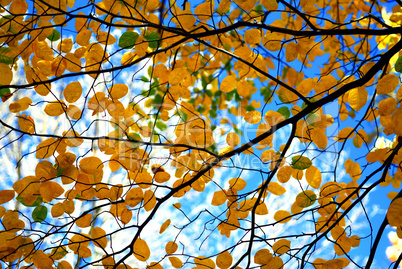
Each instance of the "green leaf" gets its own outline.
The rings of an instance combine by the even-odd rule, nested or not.
[[[185,122],[186,122],[188,118],[188,114],[187,114],[184,112],[180,110],[179,113],[179,115],[182,121]]]
[[[400,57],[398,58],[395,64],[395,70],[398,72],[402,72],[402,56],[398,56]]]
[[[141,136],[137,133],[130,133],[128,136],[129,139],[131,140],[138,141],[142,141],[142,140]]]
[[[39,205],[43,202],[43,198],[39,196],[33,203],[32,205],[26,204],[24,201],[23,197],[19,197],[19,195],[16,199],[22,204],[27,207],[35,207]]]
[[[217,119],[217,115],[216,110],[211,109],[210,111],[209,109],[209,115],[210,117],[215,119],[216,117]]]
[[[150,32],[152,33],[148,33],[144,36],[145,38],[149,43],[149,45],[148,45],[150,48],[157,49],[159,45],[160,39],[160,37],[158,33],[156,32]]]
[[[241,135],[239,136],[243,136],[243,132],[239,129],[237,127],[233,126],[233,128],[236,134]]]
[[[163,97],[159,94],[156,94],[154,98],[153,103],[154,106],[159,108],[161,105],[163,101]]]
[[[7,47],[0,47],[0,63],[3,63],[9,65],[14,63],[14,57],[9,56],[5,55],[9,53],[10,51],[11,53],[11,49]]]
[[[315,113],[311,113],[307,116],[306,120],[308,124],[314,127],[316,127],[315,122],[316,118],[317,118],[320,116]]]
[[[299,155],[292,157],[292,162],[291,166],[296,169],[300,170],[304,170],[310,167],[312,164],[311,160],[307,157]]]
[[[60,39],[61,37],[61,35],[59,31],[55,29],[54,28],[52,34],[47,37],[48,40],[52,41],[56,41]]]
[[[46,219],[47,215],[47,211],[48,211],[46,207],[41,205],[40,205],[36,207],[32,213],[32,217],[35,222],[42,222]]]
[[[235,95],[234,93],[235,100],[236,102],[240,102],[242,99],[239,94],[238,94],[236,90],[235,91]]]
[[[130,49],[134,47],[136,41],[139,36],[139,34],[135,32],[127,31],[129,32],[124,32],[119,39],[118,46],[124,49]]]
[[[156,127],[160,129],[162,131],[166,130],[167,129],[167,125],[164,123],[160,121],[157,121],[156,123]]]
[[[253,111],[256,109],[252,106],[250,105],[246,105],[248,106],[245,106],[245,108],[247,112]]]
[[[65,169],[57,168],[57,177],[60,177],[62,174],[64,170]]]
[[[0,97],[3,97],[11,93],[10,89],[8,88],[3,88],[1,89],[0,90]],[[0,61],[1,63],[1,59]]]
[[[255,12],[259,14],[263,14],[264,12],[263,8],[261,4],[258,4],[254,9]]]
[[[284,106],[285,107],[281,107],[276,111],[278,112],[284,116],[286,120],[287,119],[289,118],[291,113],[290,112],[289,108]]]
[[[145,82],[149,82],[149,79],[147,77],[143,76],[141,77],[141,81]]]
[[[208,97],[212,97],[213,95],[211,91],[206,89],[205,92],[206,93]]]
[[[313,205],[316,201],[317,197],[314,193],[310,193],[311,192],[307,191],[302,193],[301,193],[297,195],[296,199],[297,203],[297,205],[303,208],[309,207],[309,206]],[[309,193],[311,194],[309,196]]]

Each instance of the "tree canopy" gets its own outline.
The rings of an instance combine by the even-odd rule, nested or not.
[[[381,0],[214,0],[201,1],[133,0],[34,0],[0,0],[0,95],[1,99],[0,146],[2,185],[0,192],[0,268],[119,268],[304,268],[327,269],[354,268],[398,268],[402,258],[401,248],[388,249],[387,233],[396,247],[402,236],[402,118],[400,75],[402,71],[402,2]]]

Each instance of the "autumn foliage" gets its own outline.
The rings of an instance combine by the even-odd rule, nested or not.
[[[386,232],[393,230],[393,242],[402,237],[402,117],[400,75],[402,71],[402,1],[326,0],[227,0],[187,1],[143,0],[93,0],[87,2],[70,0],[0,0],[0,80],[1,112],[0,153],[3,179],[0,194],[0,268],[108,268],[271,268],[304,268],[327,269],[354,268],[397,268],[402,259],[402,253],[393,250],[389,261],[384,261]],[[385,209],[372,215],[373,207]]]

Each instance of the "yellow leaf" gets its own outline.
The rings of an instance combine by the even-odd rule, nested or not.
[[[237,82],[237,76],[235,75],[231,75],[226,77],[222,80],[222,81],[220,85],[220,91],[227,93],[232,91],[236,88]]]
[[[387,94],[392,92],[395,90],[399,83],[399,78],[397,77],[393,74],[387,74],[379,80],[376,88],[377,94]]]
[[[297,59],[298,55],[297,46],[297,44],[293,42],[291,42],[287,44],[285,54],[286,60],[287,62],[291,62]]]
[[[71,241],[68,246],[75,254],[77,254],[79,249],[82,248],[86,248],[89,246],[90,240],[90,236],[86,234],[82,233],[80,234],[76,234],[69,240]]]
[[[72,147],[78,147],[82,144],[84,140],[82,138],[78,138],[81,136],[76,132],[71,130],[67,131],[64,131],[63,134],[64,137],[70,137],[65,139],[64,140],[67,146]]]
[[[85,46],[89,45],[89,41],[91,37],[92,32],[89,30],[85,28],[84,28],[80,30],[76,36],[76,40],[77,44],[81,46]]]
[[[241,178],[233,178],[229,180],[230,188],[236,191],[238,191],[243,190],[246,185],[247,185],[246,181],[245,181]]]
[[[347,139],[353,138],[355,134],[353,131],[355,129],[352,127],[345,127],[344,129],[340,130],[338,134],[334,139],[335,141],[342,142],[346,140]]]
[[[228,12],[229,12],[230,8],[231,2],[230,0],[223,0],[219,2],[219,5],[216,11],[218,12],[218,14],[222,15]]]
[[[52,268],[53,264],[53,260],[41,250],[36,250],[32,257],[32,260],[36,268],[41,269],[43,269]]]
[[[233,261],[233,257],[232,256],[228,251],[225,251],[219,254],[218,255],[216,259],[216,264],[219,268],[224,269],[225,269],[229,268]]]
[[[158,183],[163,183],[168,181],[171,177],[169,173],[162,171],[164,172],[157,172],[154,177],[155,181]]]
[[[274,252],[280,255],[284,254],[290,250],[290,246],[291,242],[289,240],[283,239],[278,240],[280,241],[275,242],[273,246],[272,247]]]
[[[366,104],[368,96],[368,94],[367,90],[363,87],[358,87],[360,88],[355,88],[350,91],[348,97],[349,103],[352,108],[356,111],[358,111]]]
[[[196,258],[194,258],[194,263],[198,266],[195,268],[206,269],[215,269],[215,263],[211,259],[203,257],[204,256],[200,256]]]
[[[286,191],[287,190],[278,183],[276,182],[270,182],[268,186],[268,191],[275,195],[277,195],[279,196],[285,193]]]
[[[313,188],[317,189],[320,187],[322,178],[320,170],[314,166],[310,166],[312,167],[307,168],[305,174],[306,179],[309,185]]]
[[[110,95],[112,99],[119,99],[125,96],[128,92],[128,87],[126,84],[122,84],[121,83],[117,84],[114,84],[109,90],[109,95]]]
[[[323,151],[326,147],[328,142],[328,139],[325,133],[325,129],[321,128],[313,128],[311,131],[311,136],[313,143],[318,147],[316,148],[323,149]]]
[[[284,166],[279,169],[277,174],[277,178],[280,183],[284,183],[288,182],[292,174],[293,168],[289,166]]]
[[[257,251],[254,256],[254,263],[261,265],[265,265],[269,263],[270,263],[271,259],[272,261],[273,256],[269,251],[268,249],[261,249]]]
[[[287,211],[283,210],[279,210],[274,214],[274,218],[277,222],[282,223],[286,223],[291,220],[291,213]]]
[[[275,0],[261,0],[261,5],[262,3],[263,7],[269,11],[274,11],[278,9],[278,2]]]
[[[256,207],[255,214],[260,215],[266,215],[268,214],[268,210],[267,205],[263,202],[262,202]]]
[[[181,268],[183,265],[182,261],[179,258],[175,257],[169,257],[169,260],[171,264],[174,268]]]
[[[281,258],[277,256],[275,256],[275,258],[274,256],[268,265],[270,269],[282,269],[283,267],[283,262]]]
[[[280,113],[276,111],[267,111],[264,118],[267,123],[271,126],[272,126],[276,125],[284,120],[285,120],[284,116]]]
[[[91,231],[91,237],[95,246],[98,247],[102,248],[106,248],[108,240],[107,241],[106,233],[102,228],[98,227],[94,227]]]
[[[13,72],[12,72],[10,67],[7,65],[3,63],[0,63],[0,72],[1,76],[0,77],[0,85],[10,85],[11,82],[13,78]]]
[[[401,211],[402,213],[402,198],[398,198],[391,202],[391,203],[388,209],[387,214],[387,218],[388,222],[391,226],[398,227],[402,226],[402,216]]]
[[[89,157],[86,157],[80,160],[79,164],[79,168],[84,172],[88,174],[94,174],[103,169],[104,166],[102,161],[97,157],[93,156]]]
[[[204,20],[204,21],[208,20],[212,17],[213,7],[213,1],[209,1],[211,2],[205,2],[198,5],[197,6],[194,11],[194,13],[197,17],[200,20]]]
[[[160,229],[159,234],[161,234],[167,229],[171,222],[171,220],[170,219],[166,220],[161,226]]]
[[[0,193],[0,204],[2,204],[6,203],[14,198],[15,194],[15,191],[13,190],[1,190]]]
[[[36,148],[36,158],[39,159],[44,159],[49,157],[53,155],[59,143],[53,138],[48,138],[40,143]]]
[[[76,106],[72,104],[70,104],[67,109],[67,115],[71,118],[75,120],[79,120],[81,117],[82,113],[81,109]]]
[[[165,247],[165,250],[168,255],[170,255],[176,252],[178,248],[177,242],[176,244],[174,241],[171,241],[167,243]]]
[[[45,202],[49,202],[53,200],[54,198],[58,197],[64,193],[64,189],[56,182],[50,181],[45,181],[40,184],[40,188],[39,188],[41,196],[42,196]]]
[[[231,132],[227,134],[226,141],[228,145],[234,148],[235,147],[240,143],[240,138],[236,133],[232,132]]]
[[[363,129],[359,129],[355,137],[353,139],[353,144],[356,148],[360,148],[361,147],[363,143],[365,143],[369,142],[369,139],[367,134]]]
[[[151,190],[146,190],[144,194],[144,208],[146,211],[150,211],[151,210],[155,207],[156,203],[156,197],[153,191]]]
[[[144,262],[145,261],[149,259],[151,253],[149,248],[147,244],[143,239],[137,238],[134,244],[133,249],[133,255],[139,260]]]
[[[227,195],[226,195],[225,191],[221,190],[214,193],[211,204],[215,206],[219,206],[223,204],[226,200],[227,199]]]
[[[81,217],[77,220],[75,222],[78,227],[82,228],[89,227],[91,225],[92,215],[93,214],[85,214],[85,215]]]
[[[82,88],[81,84],[77,81],[76,81],[68,84],[65,88],[63,92],[64,98],[65,98],[67,102],[72,103],[76,102],[81,96],[82,94]]]
[[[251,124],[256,124],[260,122],[261,120],[261,112],[257,111],[250,111],[245,114],[244,119],[245,121]]]
[[[249,44],[251,47],[255,47],[260,43],[261,43],[262,36],[261,35],[261,31],[258,29],[250,29],[245,31],[244,38],[245,43]]]
[[[44,111],[47,115],[52,116],[58,116],[62,114],[66,111],[67,107],[63,101],[53,101],[55,102],[51,102],[45,106]]]
[[[337,182],[328,182],[324,184],[323,184],[320,189],[320,197],[330,198],[334,197],[338,195],[340,190],[342,189]]]
[[[357,180],[360,178],[362,172],[361,169],[360,164],[358,163],[353,162],[351,159],[347,159],[345,162],[345,170],[352,178],[352,179],[356,181]]]
[[[61,260],[58,264],[57,269],[73,269],[70,263],[64,260],[62,262]]]
[[[64,214],[65,211],[64,206],[62,203],[56,203],[56,204],[52,206],[51,213],[52,217],[57,218],[55,217],[59,217]]]
[[[391,97],[386,99],[380,101],[380,102],[378,105],[378,114],[381,116],[386,116],[391,115],[394,110],[396,109],[397,105],[397,100],[394,98]]]
[[[24,114],[20,115],[22,116],[18,116],[18,123],[20,127],[21,130],[27,133],[34,133],[35,131],[35,125],[34,121],[31,117]]]
[[[238,95],[244,98],[248,97],[248,96],[250,92],[250,88],[251,88],[249,83],[245,80],[239,80],[236,85]]]

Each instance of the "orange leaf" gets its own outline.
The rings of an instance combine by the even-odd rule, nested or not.
[[[15,191],[13,190],[1,190],[0,193],[0,204],[2,204],[6,203],[14,198],[15,194]]]
[[[81,96],[82,94],[82,87],[80,83],[76,81],[68,84],[65,88],[63,92],[63,94],[67,102],[72,103],[76,102]]]
[[[274,245],[272,247],[274,252],[280,255],[284,254],[290,250],[290,246],[291,242],[289,240],[283,239],[281,239],[274,243]]]
[[[110,88],[109,93],[112,99],[119,99],[125,96],[128,92],[128,86],[125,84],[118,83],[120,84],[115,84]]]
[[[94,245],[97,247],[104,248],[106,248],[108,240],[107,241],[106,233],[102,228],[98,227],[94,227],[91,231],[91,237],[94,241]]]
[[[289,211],[282,210],[278,210],[274,215],[274,219],[278,222],[282,223],[286,223],[291,220],[291,213],[287,212]]]
[[[393,201],[392,202],[389,207],[387,213],[387,218],[388,222],[391,226],[398,227],[402,226],[402,213],[401,215],[402,209],[402,198],[398,198]]]
[[[80,218],[75,221],[76,225],[81,228],[89,227],[91,223],[92,218],[92,214],[85,214],[85,215],[80,217]]]
[[[149,248],[147,244],[143,239],[137,238],[134,244],[133,249],[133,255],[139,260],[144,262],[145,261],[149,259],[151,253]]]
[[[171,222],[171,220],[170,219],[166,220],[161,226],[160,229],[159,234],[161,234],[167,229]]]
[[[322,179],[320,170],[314,166],[310,166],[312,167],[307,168],[305,174],[306,179],[309,185],[313,188],[317,189],[320,187],[321,183],[321,179]]]
[[[387,74],[379,80],[376,88],[377,94],[387,94],[393,92],[399,84],[399,78],[397,77],[393,74]]]
[[[170,255],[176,252],[178,248],[178,247],[177,243],[176,243],[172,241],[171,241],[167,243],[165,247],[166,252],[169,256]]]
[[[67,107],[63,101],[53,101],[55,102],[51,102],[45,106],[44,111],[47,115],[52,116],[58,116],[64,113],[67,109]]]
[[[146,211],[150,211],[151,210],[155,207],[156,203],[156,197],[153,191],[151,190],[146,190],[144,194],[144,208]]]

